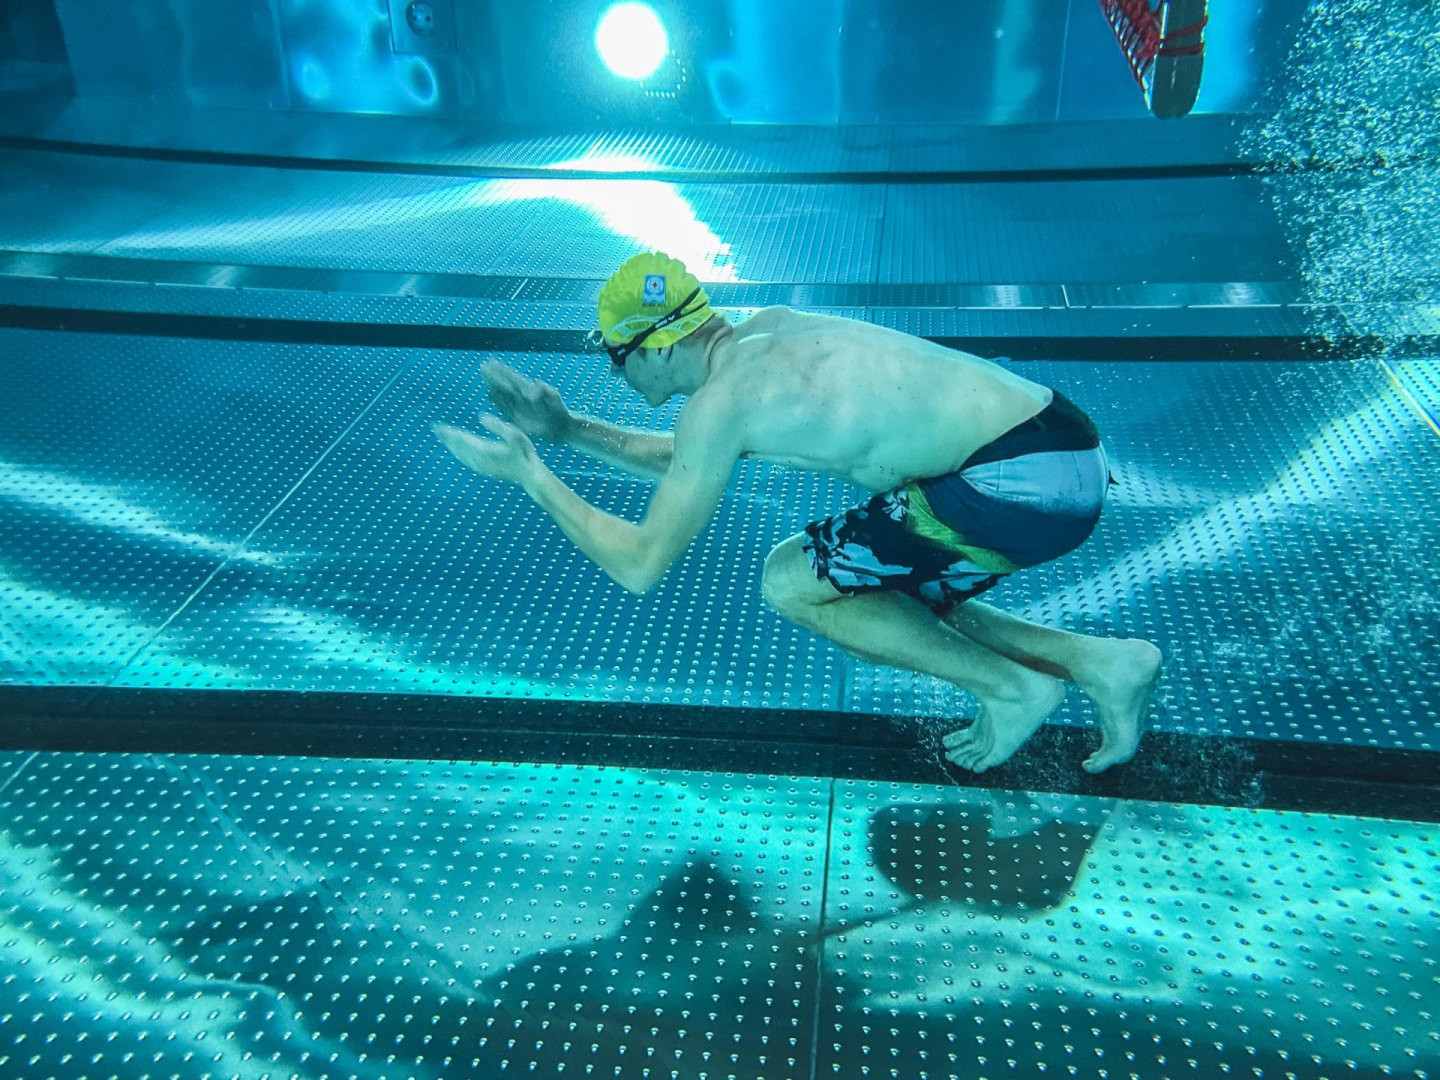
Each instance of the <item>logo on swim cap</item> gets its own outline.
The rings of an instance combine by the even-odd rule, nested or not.
[[[649,348],[664,348],[680,340],[706,323],[715,312],[699,280],[679,261],[659,251],[634,255],[614,272],[603,286],[597,299],[597,316],[603,340],[615,345],[627,343],[639,334],[647,334],[645,345]],[[656,330],[656,324],[684,304],[684,308],[671,323]]]

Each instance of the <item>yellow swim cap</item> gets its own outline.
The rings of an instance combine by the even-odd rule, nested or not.
[[[611,276],[602,289],[598,301],[599,324],[604,341],[613,345],[626,344],[684,306],[683,314],[673,322],[646,336],[644,346],[650,348],[664,348],[682,339],[707,322],[714,313],[703,287],[681,262],[663,253],[653,252],[631,257]]]

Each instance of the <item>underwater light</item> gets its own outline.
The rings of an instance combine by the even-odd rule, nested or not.
[[[600,19],[595,36],[596,48],[609,70],[619,76],[631,79],[644,79],[656,71],[669,50],[668,36],[656,12],[646,4],[635,2],[623,2],[610,7]]]

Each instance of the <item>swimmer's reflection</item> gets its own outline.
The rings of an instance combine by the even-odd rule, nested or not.
[[[866,832],[871,863],[890,883],[917,902],[943,900],[970,903],[991,910],[1027,911],[1054,907],[1071,891],[1081,864],[1099,830],[1092,822],[1069,822],[1047,817],[1035,829],[1014,835],[997,834],[990,807],[973,806],[895,806],[882,809],[871,818]]]

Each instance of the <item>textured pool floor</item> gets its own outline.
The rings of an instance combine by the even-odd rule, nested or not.
[[[1434,827],[1374,819],[1263,812],[817,778],[609,768],[150,755],[36,754],[5,784],[0,1069],[12,1076],[426,1076],[495,1075],[810,1076],[1137,1075],[1426,1075],[1440,1064],[1435,953],[1440,937]]]

